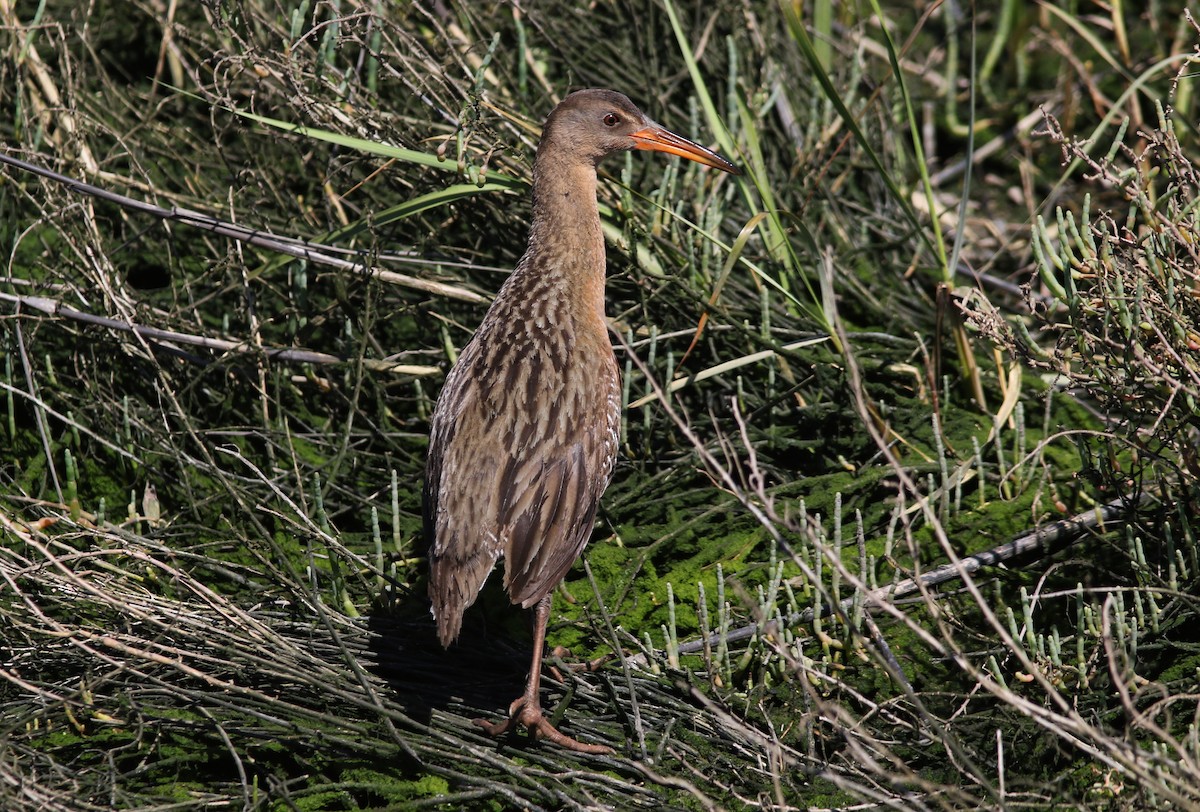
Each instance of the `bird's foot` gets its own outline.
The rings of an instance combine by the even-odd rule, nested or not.
[[[492,737],[498,737],[512,730],[519,725],[525,728],[530,738],[534,740],[545,740],[572,751],[591,754],[610,754],[615,751],[609,746],[584,743],[562,733],[554,727],[544,715],[539,703],[529,703],[524,696],[511,703],[509,717],[501,722],[492,723],[482,719],[476,719],[474,723]]]
[[[613,655],[607,653],[589,662],[567,664],[566,668],[572,673],[595,673],[607,662],[612,659]],[[552,656],[558,659],[571,656],[570,650],[562,646],[557,646],[550,651]],[[546,667],[557,682],[565,682],[561,672],[555,665],[551,664]]]

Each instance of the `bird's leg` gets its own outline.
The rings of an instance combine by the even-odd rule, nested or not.
[[[533,651],[531,669],[523,696],[514,701],[510,707],[509,718],[502,722],[492,723],[479,719],[474,722],[491,736],[499,736],[519,725],[524,726],[533,740],[544,739],[570,750],[593,754],[608,754],[613,752],[612,747],[583,743],[558,731],[543,714],[540,701],[540,680],[546,629],[551,607],[551,595],[547,595],[540,600],[535,609]]]

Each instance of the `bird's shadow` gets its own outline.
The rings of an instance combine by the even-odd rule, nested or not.
[[[441,646],[421,583],[383,611],[367,616],[367,655],[359,658],[359,664],[388,686],[388,701],[396,704],[412,723],[460,733],[473,729],[483,742],[488,737],[470,722],[481,720],[496,723],[505,720],[514,701],[523,694],[531,661],[533,611],[513,605],[503,590],[500,578],[491,578],[464,616],[460,638],[446,649]],[[566,735],[577,731],[599,742],[615,741],[616,730],[599,730],[596,725],[610,715],[606,709],[616,701],[613,687],[605,680],[596,681],[564,669],[565,685],[543,665],[541,696],[546,710],[568,715]],[[494,740],[497,748],[522,750],[539,745],[519,729]]]
[[[511,605],[500,607],[492,600],[486,608],[469,608],[460,637],[446,649],[440,643],[424,595],[412,595],[392,611],[368,616],[371,657],[364,665],[391,688],[394,699],[411,719],[428,725],[434,708],[469,717],[498,718],[506,713],[510,703],[521,694],[528,671],[532,641],[531,633],[510,633],[531,621],[532,612]]]

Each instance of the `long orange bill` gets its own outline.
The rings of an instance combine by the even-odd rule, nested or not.
[[[634,140],[636,149],[643,150],[658,151],[682,157],[710,167],[736,175],[742,174],[740,169],[724,157],[709,149],[656,125],[651,125],[633,133],[630,137]]]

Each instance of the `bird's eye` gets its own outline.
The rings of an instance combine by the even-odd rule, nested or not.
[[[615,126],[619,121],[618,116],[614,113],[610,112],[605,115],[603,119],[603,122],[606,126],[611,127]]]

